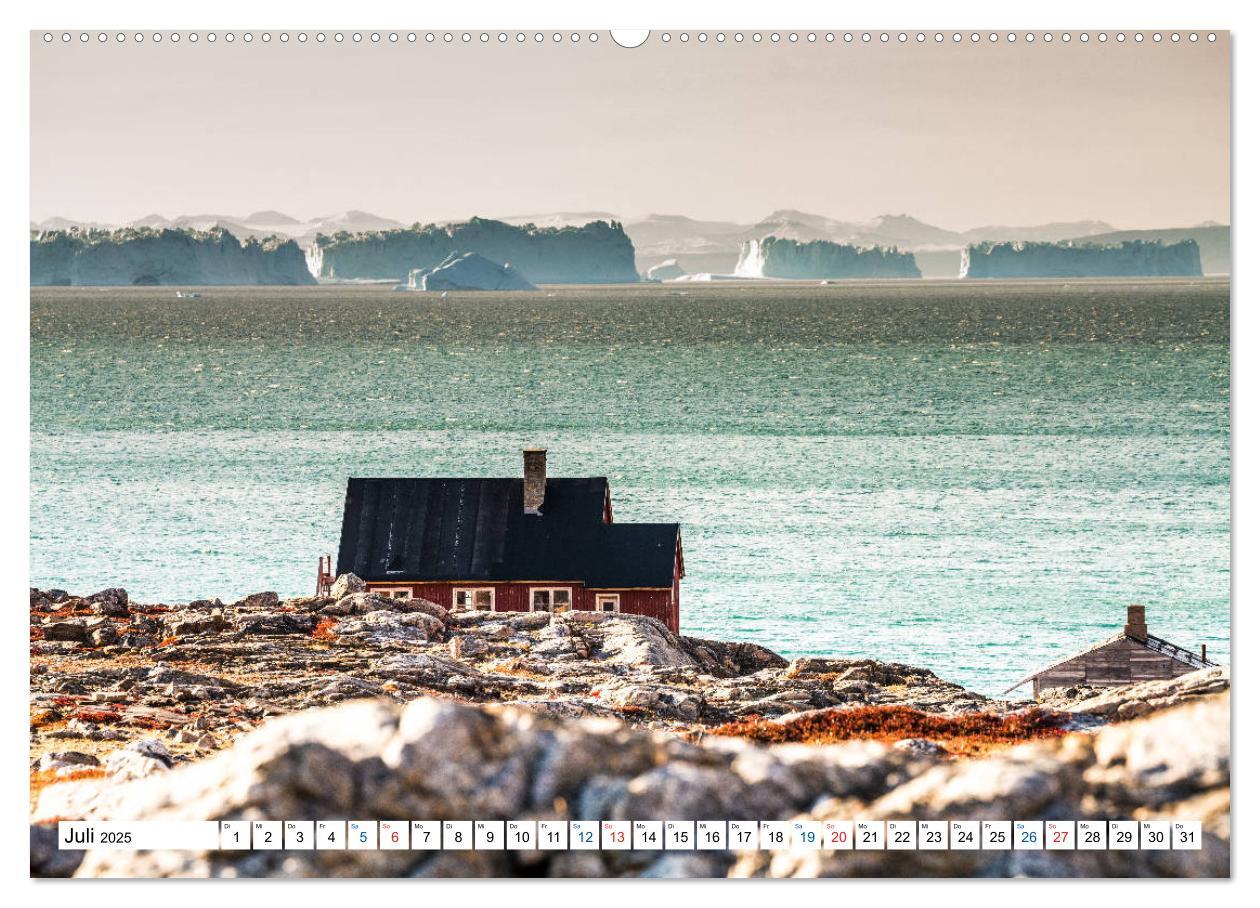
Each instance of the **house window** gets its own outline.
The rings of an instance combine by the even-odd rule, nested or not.
[[[456,608],[466,609],[487,610],[491,611],[495,610],[494,588],[458,588],[453,591],[453,603]]]
[[[531,588],[531,611],[568,611],[571,607],[571,590],[567,588]]]
[[[597,594],[595,597],[595,611],[600,612],[615,613],[620,611],[620,599],[619,594]]]
[[[408,600],[412,598],[412,589],[409,587],[379,587],[371,590],[371,592],[389,599],[398,600]]]

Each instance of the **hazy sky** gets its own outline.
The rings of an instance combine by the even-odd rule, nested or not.
[[[752,44],[651,41],[634,51],[618,48],[603,33],[598,44],[425,44],[391,44],[205,43],[46,44],[32,36],[32,220],[52,215],[120,223],[150,213],[243,215],[276,208],[301,219],[357,207],[406,222],[568,210],[606,210],[628,218],[652,212],[748,221],[788,206],[847,220],[904,212],[949,229],[1094,218],[1132,229],[1229,220],[1229,40],[1170,43],[936,44]]]

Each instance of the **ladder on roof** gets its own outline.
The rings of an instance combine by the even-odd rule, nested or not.
[[[1148,633],[1144,642],[1148,648],[1179,660],[1200,669],[1216,666],[1214,662],[1204,659],[1199,655]]]

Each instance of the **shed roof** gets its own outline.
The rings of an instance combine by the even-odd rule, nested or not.
[[[1153,635],[1147,634],[1145,639],[1129,634],[1122,630],[1109,637],[1067,657],[1033,672],[1003,691],[1004,695],[1031,681],[1039,675],[1126,638],[1153,651],[1157,652],[1198,669],[1212,667],[1217,664],[1201,658],[1192,652]]]
[[[609,486],[606,478],[548,478],[541,515],[525,514],[521,478],[351,478],[348,482],[336,573],[352,572],[367,581],[581,581],[592,587],[671,587],[680,529],[678,523],[608,524],[602,520]]]

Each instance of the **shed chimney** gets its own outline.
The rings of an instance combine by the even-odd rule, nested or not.
[[[1129,605],[1127,609],[1127,619],[1124,631],[1126,635],[1145,641],[1147,637],[1147,628],[1145,620],[1145,607],[1141,605]]]
[[[546,449],[541,448],[523,449],[524,469],[523,504],[525,513],[536,515],[541,513],[544,502],[547,478],[546,459]]]

